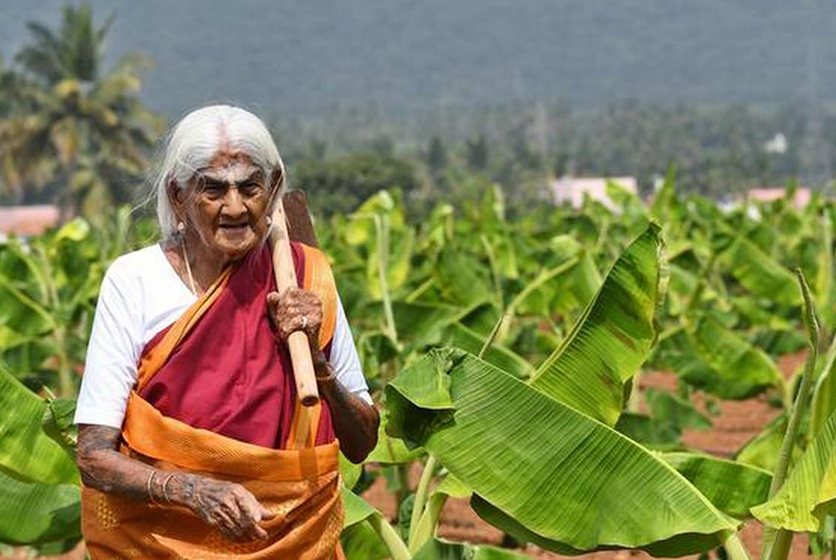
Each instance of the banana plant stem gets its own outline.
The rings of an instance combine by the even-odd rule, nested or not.
[[[496,259],[495,253],[490,243],[485,234],[480,234],[480,240],[485,250],[489,263],[491,269],[493,282],[498,305],[501,307],[503,306],[503,296],[500,273]]]
[[[367,520],[391,553],[393,560],[410,560],[412,556],[408,548],[392,525],[381,515],[376,515],[371,517]]]
[[[796,398],[793,404],[786,433],[782,442],[778,463],[775,469],[769,492],[769,498],[774,497],[784,483],[790,465],[792,454],[798,435],[801,420],[805,413],[815,372],[815,366],[818,358],[819,338],[818,322],[815,314],[815,310],[806,280],[798,268],[796,272],[803,296],[805,325],[808,331],[809,345],[809,353],[806,360],[804,371]],[[762,558],[769,558],[773,560],[786,559],[792,534],[786,535],[784,530],[777,532],[773,529],[764,526],[764,534],[761,552]],[[780,543],[777,537],[781,537]]]
[[[497,321],[488,337],[485,341],[478,355],[479,358],[482,359],[487,351],[488,351],[495,341],[504,321],[505,321],[507,315],[503,313]]]
[[[379,280],[386,324],[387,333],[396,344],[398,342],[396,325],[394,319],[390,296],[388,288],[387,276],[389,244],[388,231],[388,224],[384,224],[382,219],[378,216],[374,216],[377,237],[378,269]]]
[[[737,533],[732,533],[724,543],[723,546],[729,560],[751,560],[750,556],[741,541]]]
[[[432,480],[434,470],[437,463],[437,459],[434,455],[430,454],[425,465],[417,488],[410,521],[409,542],[411,546],[418,530],[419,522],[424,512],[427,501],[429,485]]]

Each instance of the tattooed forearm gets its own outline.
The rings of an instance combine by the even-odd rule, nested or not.
[[[216,528],[230,538],[237,540],[249,540],[268,537],[266,532],[258,523],[271,518],[275,515],[259,504],[255,497],[241,485],[186,473],[157,469],[119,453],[120,429],[102,426],[81,425],[79,429],[78,464],[83,483],[91,488],[121,496],[165,506],[173,505],[189,508],[208,524]]]
[[[327,362],[322,352],[313,352],[313,358],[320,394],[328,403],[331,409],[332,422],[343,453],[348,459],[355,463],[361,463],[374,448],[377,443],[377,433],[379,422],[379,415],[376,409],[362,399],[348,391],[333,375],[331,367]]]
[[[137,500],[147,500],[147,482],[154,469],[138,461],[129,458],[118,452],[120,429],[111,427],[94,425],[80,425],[79,433],[77,460],[83,483],[88,486],[105,492],[117,494]]]

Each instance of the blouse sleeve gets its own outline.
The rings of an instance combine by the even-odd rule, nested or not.
[[[77,424],[94,424],[121,428],[130,392],[136,382],[137,372],[136,366],[141,350],[141,314],[136,294],[131,298],[131,287],[136,280],[120,270],[118,258],[108,270],[103,281],[96,309],[74,421]]]
[[[335,329],[332,341],[331,351],[329,360],[335,371],[335,376],[346,389],[364,400],[369,404],[373,404],[363,372],[347,319],[341,302],[338,297],[337,313]]]

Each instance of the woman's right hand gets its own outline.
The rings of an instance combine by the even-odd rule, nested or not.
[[[177,497],[207,524],[217,529],[232,540],[243,541],[268,538],[268,533],[259,525],[262,521],[274,518],[275,514],[259,503],[252,493],[239,484],[222,481],[195,475],[182,475],[184,479]]]

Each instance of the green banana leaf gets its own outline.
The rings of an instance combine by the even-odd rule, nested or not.
[[[759,433],[745,443],[735,456],[735,461],[764,469],[770,472],[775,472],[782,444],[788,423],[787,413],[782,413],[773,420]],[[797,445],[793,452],[793,463],[799,455],[800,451]]]
[[[673,451],[683,448],[680,441],[681,431],[671,424],[663,420],[656,419],[646,415],[637,413],[623,412],[613,429],[650,449],[661,451]]]
[[[495,293],[489,280],[490,274],[481,263],[463,253],[460,248],[448,246],[442,252],[436,268],[436,285],[440,287],[442,295],[447,302],[466,307],[495,298]]]
[[[655,352],[661,363],[673,370],[687,383],[723,399],[744,399],[757,394],[776,384],[779,379],[779,373],[776,365],[766,354],[724,326],[714,314],[706,314],[697,319],[696,325],[691,328],[677,327],[668,331],[661,336]]]
[[[401,439],[390,437],[386,432],[386,428],[388,424],[388,411],[384,408],[381,412],[381,420],[378,430],[378,438],[377,445],[368,456],[364,462],[368,463],[391,464],[400,464],[410,462],[418,458],[424,453],[422,449],[418,448],[409,450]]]
[[[739,519],[751,518],[750,508],[763,503],[767,500],[772,477],[769,471],[737,462],[721,459],[707,455],[691,453],[664,453],[660,457],[672,466],[702,492],[711,502],[716,507],[725,513]]]
[[[80,525],[80,488],[72,484],[48,484],[23,482],[12,477],[0,470],[0,542],[15,544],[35,544],[61,540],[81,538]]]
[[[607,275],[602,286],[560,347],[537,369],[531,380],[532,387],[571,407],[611,426],[615,425],[622,408],[623,384],[632,377],[645,360],[655,340],[654,315],[661,296],[661,257],[662,243],[657,225],[651,224],[642,235],[627,247]]]
[[[756,518],[769,527],[797,532],[816,532],[819,528],[824,516],[836,514],[836,414],[832,414],[790,472],[788,478],[775,496],[767,502],[752,509],[752,513]]]
[[[689,402],[671,393],[649,389],[643,393],[651,416],[655,419],[665,422],[681,433],[684,429],[709,429],[712,425],[710,419],[700,412]]]
[[[801,297],[794,276],[771,256],[745,237],[738,235],[723,254],[721,261],[738,282],[754,295],[765,298],[780,305],[794,307],[801,304]]]
[[[370,524],[366,523],[357,523],[344,529],[340,536],[340,541],[347,560],[382,560],[391,558],[390,553]]]
[[[528,560],[528,556],[510,550],[484,545],[475,545],[459,543],[455,543],[437,539],[431,539],[421,549],[418,553],[413,556],[413,560]]]
[[[521,379],[528,379],[533,372],[532,366],[520,356],[504,346],[494,343],[485,352],[484,359],[502,369]],[[450,326],[445,332],[444,344],[460,348],[475,354],[479,353],[487,338],[482,336],[462,324],[458,323]]]
[[[666,550],[695,552],[720,543],[725,532],[735,530],[737,523],[714,507],[705,496],[664,461],[617,432],[481,360],[457,349],[435,350],[402,371],[385,389],[390,410],[389,433],[428,450],[460,481],[473,489],[476,497],[551,545],[550,549],[587,551],[607,547],[653,549],[655,543],[666,542]]]
[[[33,393],[17,380],[0,365],[0,466],[15,477],[23,481],[57,484],[63,483],[78,484],[79,478],[73,459],[61,445],[44,432],[42,422],[48,410],[48,403]]]
[[[823,362],[822,369],[817,380],[814,392],[810,420],[810,432],[813,437],[817,435],[827,420],[836,410],[836,337],[834,337]]]
[[[343,487],[341,492],[344,510],[344,530],[349,529],[343,536],[352,558],[364,558],[358,554],[366,554],[366,558],[382,558],[381,554],[387,547],[392,553],[396,551],[399,558],[410,558],[409,551],[395,530],[384,518],[380,512],[355,494]]]

